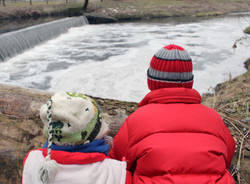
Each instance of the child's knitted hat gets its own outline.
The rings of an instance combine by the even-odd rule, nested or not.
[[[192,60],[189,55],[182,47],[175,45],[171,44],[166,46],[161,49],[155,54],[151,60],[150,65],[150,66],[147,72],[147,76],[148,88],[151,90],[159,89],[160,88],[183,87],[188,88],[192,88],[193,84],[192,61]]]
[[[40,117],[44,124],[44,134],[46,138],[52,133],[51,140],[52,142],[58,145],[71,145],[82,144],[90,142],[94,140],[103,138],[106,133],[107,135],[108,128],[107,124],[103,121],[101,121],[101,114],[99,109],[96,103],[93,99],[82,94],[73,93],[65,92],[60,92],[52,96],[50,102],[42,106],[40,110]],[[48,129],[51,124],[51,130]]]
[[[108,132],[108,127],[106,123],[102,120],[100,111],[95,101],[89,97],[82,94],[60,92],[53,95],[49,101],[41,107],[40,112],[40,117],[44,124],[44,134],[48,139],[48,153],[46,157],[45,161],[43,165],[39,171],[39,179],[43,184],[47,184],[54,179],[57,172],[59,168],[59,166],[55,160],[51,159],[51,153],[52,143],[59,145],[72,145],[83,144],[88,143],[96,139],[102,139]]]

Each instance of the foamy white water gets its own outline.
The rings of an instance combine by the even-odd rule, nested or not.
[[[236,49],[232,48],[233,42],[242,36],[245,36],[243,32],[244,28],[250,24],[250,15],[243,15],[239,17],[229,16],[225,18],[219,18],[189,23],[131,23],[96,25],[88,25],[77,28],[73,28],[67,33],[55,39],[45,43],[11,59],[4,63],[0,63],[0,82],[4,83],[53,91],[63,90],[80,92],[94,96],[130,101],[140,101],[148,92],[146,80],[146,73],[150,60],[155,52],[165,45],[172,43],[181,45],[188,51],[193,60],[195,80],[194,87],[201,93],[206,92],[217,84],[228,79],[230,75],[234,77],[245,72],[243,65],[244,61],[250,57],[250,48],[249,39],[238,44]]]

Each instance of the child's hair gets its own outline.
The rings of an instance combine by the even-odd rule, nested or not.
[[[43,131],[45,136],[48,140],[48,151],[45,162],[43,166],[40,170],[40,179],[44,184],[50,182],[54,178],[59,167],[56,161],[51,158],[52,144],[68,146],[66,145],[72,145],[85,144],[91,142],[96,139],[101,139],[106,135],[108,131],[108,127],[104,121],[103,122],[100,110],[96,102],[91,98],[79,93],[59,92],[54,95],[49,99],[47,103],[42,106],[40,110],[40,117],[44,124],[44,128]]]

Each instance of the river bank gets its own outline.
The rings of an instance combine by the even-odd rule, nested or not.
[[[147,1],[149,0],[137,0],[133,1],[129,0],[108,0],[102,1],[96,0],[90,1],[87,10],[83,11],[82,7],[84,2],[77,0],[73,1],[69,1],[67,4],[63,1],[51,2],[48,3],[35,1],[30,6],[28,2],[10,2],[4,7],[0,4],[0,34],[3,33],[12,31],[39,24],[48,22],[65,17],[79,16],[83,15],[87,16],[89,23],[93,24],[122,22],[144,20],[165,19],[163,18],[176,19],[185,19],[184,21],[201,19],[218,16],[226,15],[230,13],[250,12],[250,0],[242,0],[236,1],[232,0],[228,1],[220,0],[213,0],[205,1],[201,4],[199,0],[156,0]]]
[[[6,21],[35,18],[36,19],[42,17],[55,17],[78,16],[83,14],[87,14],[93,16],[98,16],[111,17],[118,21],[122,21],[141,20],[157,18],[176,17],[188,16],[191,17],[197,17],[216,16],[234,12],[246,12],[250,11],[250,0],[205,0],[207,1],[195,0],[147,0],[108,0],[100,1],[94,0],[89,2],[88,9],[85,11],[82,10],[83,2],[76,1],[65,4],[65,2],[58,3],[52,2],[47,3],[45,2],[34,2],[31,6],[27,2],[6,4],[8,5],[6,7],[0,6],[0,21]]]
[[[0,183],[10,184],[15,183],[21,183],[22,161],[28,150],[40,147],[44,141],[42,134],[42,124],[39,118],[38,110],[41,104],[45,102],[51,94],[46,92],[33,90],[28,90],[20,88],[0,85],[0,127],[2,131],[0,133],[1,140],[0,145],[0,166],[1,171],[0,178]],[[218,84],[214,90],[215,94],[207,94],[203,95],[203,104],[216,109],[221,115],[229,128],[237,143],[237,148],[231,169],[231,173],[233,174],[236,181],[242,184],[248,184],[250,181],[250,149],[249,130],[250,124],[249,113],[250,77],[249,64],[245,64],[248,72],[224,83]],[[166,6],[161,6],[162,10],[158,12],[156,11],[157,7],[149,3],[144,6],[147,10],[143,11],[138,8],[134,9],[133,3],[138,1],[131,2],[125,1],[114,1],[104,0],[104,2],[90,2],[89,11],[90,15],[107,16],[115,17],[118,21],[136,20],[176,16],[189,16],[193,17],[219,15],[226,13],[237,11],[249,11],[249,1],[226,1],[235,7],[228,8],[227,6],[223,7],[223,3],[218,4],[218,9],[215,4],[209,5],[209,9],[200,9],[208,12],[205,13],[199,10],[199,6],[203,6],[202,3],[195,5],[197,10],[192,9],[193,4],[183,6],[182,2],[196,2],[197,4],[202,1],[189,0],[185,1],[175,1],[180,4],[171,5],[170,1],[164,1],[170,3]],[[110,124],[112,130],[112,137],[123,121],[125,117],[136,109],[136,103],[123,102],[115,100],[95,98],[101,106],[104,113],[104,117]],[[6,18],[7,21],[26,19],[30,16]],[[182,14],[183,10],[188,10],[189,14]],[[49,14],[47,16],[53,16],[57,19],[57,15]],[[104,3],[107,3],[105,8],[101,7]],[[114,3],[108,7],[108,2]],[[118,7],[118,3],[123,3]],[[226,2],[224,1],[215,1],[218,2]],[[126,6],[128,8],[123,11]],[[68,15],[58,15],[60,16],[66,16]]]
[[[233,161],[231,167],[231,171],[237,183],[246,184],[250,183],[250,107],[249,109],[250,101],[250,57],[245,63],[245,68],[249,71],[235,78],[229,80],[223,83],[217,85],[214,89],[214,94],[204,94],[202,97],[204,105],[214,108],[221,116],[229,129],[234,138],[236,142],[236,150]]]

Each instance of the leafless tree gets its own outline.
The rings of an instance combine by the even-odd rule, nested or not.
[[[29,0],[29,4],[32,5],[32,0]]]
[[[82,9],[85,11],[87,10],[88,2],[88,0],[85,0],[84,4]]]
[[[3,7],[4,6],[6,6],[5,0],[2,0]]]

